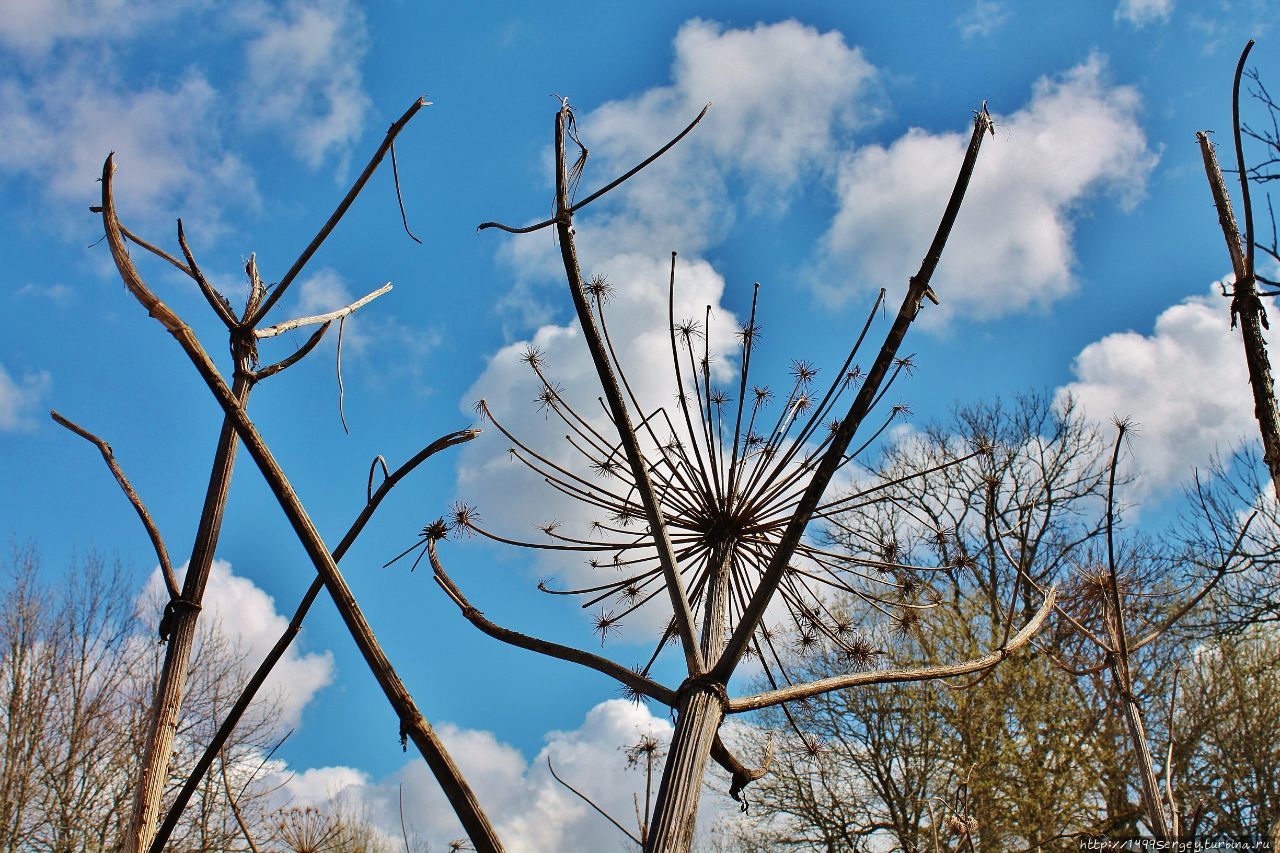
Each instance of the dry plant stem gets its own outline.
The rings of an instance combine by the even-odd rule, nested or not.
[[[991,121],[985,112],[976,113],[971,139],[954,188],[936,233],[917,274],[910,279],[905,298],[877,357],[815,471],[765,571],[719,661],[715,663],[711,675],[717,682],[726,683],[744,652],[785,572],[823,493],[843,461],[845,453],[855,433],[875,402],[881,385],[892,366],[897,352],[927,293],[931,293],[930,282],[959,211],[985,135],[991,127]]]
[[[301,317],[279,323],[263,329],[255,329],[253,333],[256,338],[263,339],[277,336],[287,331],[307,325],[325,324],[344,318],[375,299],[393,289],[391,284],[387,283],[376,290],[342,308],[324,314]]]
[[[758,710],[785,702],[801,700],[835,690],[876,684],[901,683],[943,679],[983,671],[995,666],[1031,640],[1054,610],[1056,599],[1056,589],[1051,587],[1040,607],[1029,622],[1004,645],[983,657],[959,663],[900,670],[874,670],[837,676],[730,700],[728,707],[728,713],[739,713]]]
[[[305,550],[315,566],[363,657],[400,719],[402,730],[412,739],[433,772],[478,851],[498,851],[503,849],[477,800],[429,724],[425,720],[375,638],[340,570],[273,455],[250,419],[197,340],[191,329],[149,289],[131,262],[120,233],[111,190],[113,159],[109,157],[104,166],[102,185],[104,225],[113,258],[128,290],[180,344],[230,421],[273,492]]]
[[[286,628],[239,695],[175,798],[150,847],[150,853],[161,853],[187,805],[237,725],[271,672],[299,633],[306,615],[323,587],[323,580],[318,575],[304,595]],[[334,561],[340,561],[362,532],[382,501],[399,482],[431,456],[447,448],[470,440],[479,434],[479,430],[469,429],[448,434],[431,443],[394,472],[386,477],[378,489],[369,493],[366,505],[333,552]]]
[[[1116,651],[1109,658],[1111,676],[1122,705],[1134,750],[1141,786],[1142,801],[1153,834],[1160,838],[1168,838],[1169,830],[1161,799],[1154,763],[1134,686],[1117,562],[1114,553],[1114,489],[1120,451],[1128,424],[1120,422],[1110,464],[1107,503],[1106,536],[1110,586],[1108,599],[1106,623],[1112,648]]]
[[[660,784],[645,851],[686,851],[691,850],[699,800],[707,762],[717,737],[719,727],[728,709],[728,698],[724,687],[707,677],[687,679],[682,686],[677,712],[677,723]]]
[[[425,98],[419,98],[389,128],[382,143],[330,217],[313,238],[284,276],[247,323],[249,327],[256,327],[266,316],[336,226],[359,195],[393,144],[397,136],[422,107],[431,105]]]
[[[94,434],[84,429],[55,411],[51,411],[50,415],[54,421],[97,446],[111,472],[139,516],[153,545],[170,598],[178,598],[180,595],[167,550],[159,531],[145,506],[116,461],[110,445]]]
[[[653,681],[608,659],[579,649],[550,642],[502,627],[485,618],[482,612],[475,608],[446,572],[440,562],[434,540],[428,539],[426,543],[427,553],[433,569],[435,580],[471,623],[485,634],[508,644],[591,668],[615,679],[627,687],[670,707],[675,707],[677,697],[673,692]]]
[[[567,789],[589,805],[598,813],[606,819],[629,839],[641,847],[644,843],[616,820],[588,797],[564,780],[556,772],[548,756],[547,762],[548,768],[555,781]]]
[[[235,431],[229,419],[224,419],[216,448],[206,495],[180,598],[171,604],[172,617],[164,661],[148,725],[142,764],[137,780],[128,843],[131,852],[148,849],[155,831],[182,704],[201,603],[219,537],[235,462],[237,444]],[[247,402],[252,386],[248,375],[238,370],[233,386],[228,392],[239,408]],[[248,368],[247,350],[241,345],[233,346],[238,367]],[[113,236],[108,225],[108,237],[113,255],[124,252],[123,240]],[[104,177],[104,221],[108,215],[106,194],[110,181]]]
[[[225,794],[236,822],[252,853],[259,853],[259,849],[243,819],[241,811],[231,788],[226,769],[225,759],[220,762],[221,776]]]
[[[566,164],[565,135],[569,112],[567,106],[557,112],[555,125],[557,230],[562,258],[576,311],[614,423],[619,432],[621,444],[629,463],[635,487],[641,498],[662,569],[684,652],[688,671],[692,674],[701,674],[706,666],[694,637],[694,623],[688,598],[676,563],[673,547],[626,404],[588,302],[574,246]]]
[[[1280,413],[1277,409],[1273,378],[1262,327],[1264,310],[1258,295],[1252,263],[1252,238],[1248,239],[1248,254],[1237,224],[1228,191],[1211,142],[1207,133],[1202,131],[1197,134],[1207,177],[1235,276],[1232,303],[1233,320],[1238,315],[1257,421],[1264,449],[1264,460],[1270,473],[1275,494],[1280,499]],[[1237,68],[1234,93],[1235,125],[1237,137],[1239,133],[1238,102],[1240,76],[1248,50],[1247,46]],[[1247,200],[1248,187],[1246,181],[1243,185]]]
[[[712,105],[708,103],[693,120],[683,130],[660,149],[630,170],[570,207],[569,214],[574,213],[618,186],[645,168],[664,154],[679,142],[698,125]],[[553,218],[526,227],[510,227],[497,222],[486,222],[479,225],[477,231],[492,228],[515,234],[530,233],[554,224],[557,220]]]

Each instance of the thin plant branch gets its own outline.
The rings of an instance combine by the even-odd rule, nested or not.
[[[1042,604],[1030,621],[1003,646],[982,657],[958,663],[908,669],[888,669],[846,674],[729,700],[727,712],[732,714],[758,710],[785,702],[805,699],[835,690],[866,685],[910,682],[943,679],[978,672],[996,665],[1027,643],[1042,626],[1053,609],[1056,598],[1056,588],[1051,588]]]
[[[390,149],[398,135],[419,110],[432,103],[424,98],[418,98],[389,128],[383,141],[337,207],[273,290],[260,305],[247,324],[251,327],[257,326],[281,297],[324,242],[360,194],[377,167]]]
[[[555,780],[590,806],[639,847],[644,843],[588,797],[568,783],[557,774],[552,764],[550,756],[547,757],[547,765],[550,773]]]
[[[679,133],[654,153],[637,165],[603,187],[568,208],[570,215],[581,209],[629,179],[659,158],[679,142],[698,125],[713,104],[708,102],[697,116]],[[495,222],[486,222],[479,225],[476,230],[495,228],[509,233],[518,234],[530,233],[557,223],[555,217],[533,225],[522,227],[514,227]]]
[[[335,320],[344,319],[365,305],[393,289],[392,283],[388,283],[344,307],[323,314],[301,317],[290,320],[268,327],[254,330],[253,334],[258,340],[273,337],[290,330],[308,325],[327,324]]]
[[[112,474],[138,515],[151,541],[158,560],[166,587],[171,599],[180,599],[181,595],[167,550],[162,537],[149,512],[115,459],[111,446],[99,437],[64,417],[55,410],[50,412],[51,418],[60,425],[90,442],[97,447]]]

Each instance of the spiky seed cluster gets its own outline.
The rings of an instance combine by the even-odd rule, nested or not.
[[[854,364],[856,345],[825,388],[816,385],[819,369],[804,359],[790,362],[790,386],[784,393],[747,382],[753,351],[761,336],[753,300],[750,320],[739,330],[739,370],[732,387],[718,387],[714,380],[707,321],[674,320],[674,286],[669,302],[671,365],[676,392],[674,405],[647,410],[640,405],[616,356],[603,306],[611,288],[598,276],[588,287],[597,324],[630,405],[645,472],[652,485],[693,612],[708,620],[708,599],[725,600],[723,623],[702,631],[708,636],[729,634],[737,624],[821,460],[843,425],[843,416],[863,372]],[[513,446],[512,455],[556,490],[591,508],[596,519],[580,538],[549,525],[541,529],[550,542],[522,542],[484,530],[472,507],[454,506],[452,527],[531,548],[583,553],[592,568],[616,573],[614,577],[581,589],[542,589],[551,594],[582,596],[585,608],[598,608],[592,624],[602,643],[618,630],[622,620],[656,598],[666,599],[665,580],[636,480],[636,462],[627,458],[616,435],[576,411],[548,376],[546,359],[532,347],[523,358],[540,382],[539,403],[545,414],[563,422],[571,448],[582,457],[582,467],[551,463],[552,456],[525,445],[485,408],[484,413]],[[747,648],[775,681],[789,682],[787,645],[804,652],[829,651],[852,667],[872,667],[880,654],[845,615],[832,612],[829,596],[845,594],[860,599],[904,631],[916,630],[926,605],[917,603],[922,584],[914,575],[937,568],[904,564],[898,543],[890,538],[874,558],[827,550],[803,538],[774,599],[796,627],[795,641],[781,644],[776,630],[761,626]],[[878,499],[879,485],[820,503],[812,516],[819,524]],[[897,405],[890,410],[863,447],[910,410]],[[678,638],[672,621],[642,672],[647,673],[664,646]],[[909,359],[897,361],[877,400],[890,388],[894,377],[912,367]],[[842,457],[841,466],[849,465],[857,453]]]

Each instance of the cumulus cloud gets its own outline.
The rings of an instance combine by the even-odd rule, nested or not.
[[[16,432],[29,430],[35,427],[34,411],[48,391],[51,383],[51,376],[47,371],[25,372],[21,378],[16,380],[0,362],[0,432]]]
[[[1059,395],[1072,394],[1092,418],[1102,421],[1114,416],[1133,418],[1138,431],[1131,445],[1139,480],[1136,486],[1143,494],[1166,492],[1188,479],[1196,466],[1204,467],[1215,450],[1227,450],[1244,438],[1256,438],[1252,399],[1238,333],[1229,330],[1228,305],[1215,289],[1213,295],[1189,298],[1161,312],[1150,335],[1129,331],[1112,334],[1085,347],[1073,362],[1076,379],[1059,390]]]
[[[192,69],[170,83],[131,89],[96,65],[79,60],[28,82],[13,78],[0,80],[0,172],[29,177],[61,203],[75,202],[80,211],[97,200],[98,181],[108,151],[116,152],[116,196],[125,221],[167,219],[175,211],[194,215],[204,225],[212,227],[227,198],[252,205],[258,200],[253,179],[241,160],[223,147],[216,117],[218,94],[202,74]]]
[[[314,168],[331,159],[344,169],[351,144],[360,133],[370,104],[359,69],[369,41],[362,12],[350,0],[295,0],[283,5],[244,0],[227,5],[207,21],[207,34],[230,51],[243,51],[242,80],[219,89],[199,64],[149,70],[145,79],[135,79],[132,53],[141,50],[154,27],[183,15],[188,26],[205,26],[201,13],[210,0],[120,2],[116,0],[14,0],[0,17],[0,47],[12,47],[21,60],[0,73],[0,176],[26,177],[57,202],[74,203],[77,215],[96,198],[95,184],[109,150],[117,154],[117,192],[123,216],[131,223],[168,221],[177,213],[187,218],[188,231],[215,232],[226,209],[255,210],[260,202],[253,175],[230,143],[247,129],[261,129],[283,138],[299,159]]]
[[[234,574],[229,562],[214,559],[202,605],[201,624],[209,626],[243,656],[247,667],[255,667],[267,654],[288,625],[289,617],[277,611],[274,599],[247,578]],[[273,700],[280,713],[279,725],[282,730],[297,726],[303,710],[319,690],[331,683],[334,669],[332,655],[327,651],[319,653],[302,653],[295,642],[282,657],[265,683],[261,695]],[[139,600],[139,613],[155,615],[157,609],[150,603],[168,599],[158,567],[149,577]],[[188,568],[185,564],[177,570],[180,585]]]
[[[362,130],[371,101],[363,89],[360,66],[369,42],[363,11],[347,0],[292,0],[280,6],[255,6],[243,14],[254,35],[246,45],[247,76],[241,88],[243,119],[251,126],[268,128],[282,135],[302,160],[315,169],[331,154],[343,161]]]
[[[1141,99],[1133,87],[1107,85],[1105,61],[1096,55],[1058,77],[1038,80],[1028,103],[1014,114],[997,116],[997,139],[987,140],[934,282],[944,305],[922,313],[922,323],[937,325],[960,315],[989,319],[1048,305],[1074,290],[1073,219],[1080,207],[1107,191],[1125,205],[1135,204],[1156,161],[1137,118]],[[899,289],[917,269],[951,190],[967,144],[968,133],[933,133],[915,127],[887,147],[870,145],[847,156],[839,168],[837,213],[823,241],[825,256],[818,275],[820,293],[836,304],[881,285]]]
[[[444,725],[438,728],[442,739],[493,820],[497,831],[511,851],[577,850],[590,851],[619,849],[626,842],[620,832],[552,778],[546,766],[550,758],[557,773],[634,831],[634,794],[644,795],[644,767],[628,768],[624,750],[650,735],[666,746],[673,728],[665,717],[652,715],[646,708],[621,700],[610,700],[593,707],[577,729],[547,733],[544,746],[532,761],[526,761],[519,751],[497,740],[491,733]],[[463,833],[436,782],[423,762],[414,760],[378,783],[349,768],[325,768],[300,774],[285,781],[284,795],[300,805],[336,797],[365,815],[389,837],[400,837],[400,788],[403,784],[404,812],[411,832],[442,848]],[[703,832],[734,805],[723,794],[708,791],[701,797],[699,826]]]
[[[1154,23],[1162,23],[1167,22],[1171,15],[1174,4],[1173,0],[1122,0],[1117,7],[1114,14],[1116,21],[1124,21],[1136,27],[1141,27]]]
[[[41,56],[62,41],[94,39],[118,39],[134,36],[143,26],[171,18],[196,6],[203,5],[204,0],[6,0],[4,14],[0,16],[0,43],[27,56]]]

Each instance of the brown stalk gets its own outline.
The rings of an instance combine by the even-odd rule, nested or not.
[[[59,424],[97,446],[111,472],[137,513],[152,543],[171,599],[179,598],[180,594],[167,550],[162,537],[148,511],[115,459],[112,449],[104,440],[61,415],[56,410],[50,412],[52,419]]]
[[[575,250],[569,196],[565,142],[566,126],[571,114],[566,106],[556,113],[555,132],[556,172],[556,225],[562,259],[578,318],[607,401],[610,414],[620,434],[621,443],[631,469],[634,485],[641,499],[662,567],[688,669],[691,674],[701,674],[706,666],[694,636],[694,621],[664,519],[619,384],[591,312]]]
[[[1257,420],[1264,450],[1264,461],[1268,468],[1276,495],[1280,499],[1280,413],[1277,409],[1273,379],[1263,329],[1267,323],[1264,309],[1258,294],[1254,266],[1254,246],[1251,201],[1243,156],[1239,110],[1240,83],[1246,59],[1254,43],[1251,39],[1239,58],[1233,82],[1233,119],[1234,139],[1246,220],[1246,234],[1242,236],[1235,218],[1229,193],[1207,132],[1201,131],[1196,134],[1219,221],[1226,243],[1235,278],[1231,306],[1232,327],[1238,316]]]
[[[950,198],[936,233],[917,274],[911,278],[903,303],[874,363],[800,500],[795,512],[774,553],[773,557],[712,674],[716,680],[726,683],[747,647],[826,488],[841,463],[854,434],[870,410],[880,385],[892,366],[899,347],[927,294],[932,292],[930,282],[959,211],[985,135],[991,127],[991,118],[984,112],[975,113],[974,127],[966,154]]]
[[[433,569],[436,581],[471,623],[484,633],[505,643],[587,667],[609,676],[636,692],[673,707],[677,698],[674,693],[656,682],[610,660],[575,648],[543,640],[502,627],[484,617],[483,613],[474,607],[443,568],[439,561],[434,538],[428,538],[426,542],[427,553]]]
[[[127,252],[120,232],[111,191],[113,160],[110,156],[104,165],[102,184],[104,225],[114,261],[127,289],[162,326],[174,337],[198,371],[258,467],[320,575],[346,625],[377,681],[400,718],[402,730],[412,738],[433,772],[478,850],[495,851],[503,849],[476,798],[384,654],[333,558],[280,467],[232,389],[228,387],[189,326],[150,290],[138,273]],[[416,106],[401,121],[407,121]]]
[[[225,757],[220,763],[221,776],[225,793],[235,821],[252,853],[259,853],[259,849],[254,840],[244,820],[236,798],[231,789],[230,783],[227,775]]]
[[[161,853],[187,805],[247,709],[272,671],[299,633],[306,615],[323,587],[323,580],[318,575],[304,595],[286,628],[240,693],[176,796],[150,847],[150,853]],[[400,481],[434,454],[472,439],[479,434],[479,430],[469,429],[448,434],[434,441],[385,478],[377,490],[369,490],[366,504],[332,553],[334,560],[339,562],[362,532],[383,500]]]
[[[205,498],[180,597],[170,601],[161,622],[161,637],[167,637],[166,653],[148,724],[142,764],[137,780],[127,848],[132,853],[146,849],[153,835],[167,778],[173,743],[181,710],[200,607],[219,537],[236,456],[236,436],[230,422],[224,419],[217,444]],[[247,347],[233,335],[233,350],[238,368],[233,388],[228,392],[239,407],[247,403],[253,384],[247,373],[249,362]],[[104,177],[104,221],[107,225],[108,239],[118,266],[121,258],[129,259],[115,224],[115,213],[107,196],[110,180]],[[154,317],[157,312],[149,306]]]
[[[418,98],[389,128],[382,143],[371,158],[335,210],[286,273],[278,284],[248,321],[247,325],[251,327],[257,326],[281,297],[336,226],[359,195],[393,144],[397,136],[420,109],[432,103],[423,98]]]
[[[758,710],[785,702],[809,698],[830,691],[874,684],[899,683],[944,679],[987,670],[1004,660],[1015,651],[1025,645],[1043,625],[1054,608],[1057,590],[1051,587],[1044,601],[1031,620],[1004,645],[982,657],[958,663],[910,669],[876,670],[841,675],[730,700],[728,713],[739,713]]]

